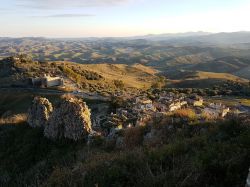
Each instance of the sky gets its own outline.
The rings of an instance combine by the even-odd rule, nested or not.
[[[0,37],[89,37],[115,37],[134,36],[152,34],[173,33],[194,32],[198,31],[211,32],[223,32],[250,31],[250,25],[249,21],[250,15],[250,0],[0,0]]]

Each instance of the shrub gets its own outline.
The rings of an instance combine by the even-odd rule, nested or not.
[[[165,135],[170,137],[168,141],[164,141],[161,146],[153,147],[138,147],[141,143],[144,132],[144,128],[138,127],[127,129],[124,135],[127,142],[134,149],[116,150],[107,150],[101,147],[87,147],[82,142],[74,143],[65,141],[59,142],[52,142],[44,138],[42,129],[32,129],[27,124],[15,125],[1,125],[0,130],[1,134],[0,139],[0,184],[3,186],[98,186],[108,187],[117,186],[166,186],[170,187],[179,186],[209,186],[232,187],[239,187],[244,186],[249,167],[250,133],[250,127],[246,124],[242,124],[236,120],[230,122],[203,124],[182,128]]]
[[[69,168],[65,168],[55,167],[48,180],[46,185],[49,186],[71,186],[76,182],[73,180],[73,176],[71,170]]]
[[[123,89],[125,86],[122,80],[114,80],[114,85],[117,87],[115,88]]]
[[[141,145],[143,141],[144,131],[144,127],[131,127],[133,128],[129,128],[125,130],[124,137],[124,142],[126,147],[128,148],[132,148],[138,146],[140,146]]]
[[[26,121],[27,119],[27,115],[25,114],[18,114],[16,115],[11,116],[4,118],[0,118],[0,125],[7,124],[20,124]]]
[[[201,118],[207,121],[210,121],[214,119],[215,118],[207,113],[204,112],[204,110],[201,114]]]
[[[197,119],[197,116],[194,110],[187,108],[189,109],[180,109],[174,112],[174,116],[177,117],[187,119],[193,121]]]

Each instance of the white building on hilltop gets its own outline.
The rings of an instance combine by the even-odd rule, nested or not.
[[[46,73],[43,77],[31,78],[31,84],[36,87],[48,87],[46,88],[51,87],[62,86],[64,85],[64,81],[63,78],[59,77],[51,77],[50,75],[46,75]]]

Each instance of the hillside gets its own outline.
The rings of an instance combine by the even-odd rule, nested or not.
[[[214,60],[203,63],[198,64],[192,67],[193,70],[207,71],[221,73],[233,73],[238,71],[249,66],[250,66],[250,60],[248,59],[232,57],[233,56],[227,56],[229,57],[218,58]]]
[[[0,65],[1,69],[0,74],[0,78],[1,86],[18,86],[27,87],[29,78],[41,77],[45,74],[49,74],[52,76],[58,76],[64,78],[65,86],[74,89],[80,89],[93,92],[96,91],[103,91],[112,92],[118,90],[129,88],[134,89],[139,89],[148,88],[156,81],[157,77],[156,75],[157,71],[151,68],[141,65],[137,64],[133,65],[115,64],[94,64],[90,65],[73,63],[74,62],[38,62],[30,60],[25,56],[21,56],[17,57],[13,57],[4,59],[0,61]]]
[[[26,56],[20,56],[18,57],[13,57],[1,60],[0,63],[1,68],[0,75],[0,82],[2,87],[14,86],[15,87],[29,87],[29,78],[40,77],[44,76],[44,74],[49,74],[53,76],[63,77],[65,85],[64,90],[81,90],[87,92],[97,92],[105,94],[110,94],[122,90],[127,89],[135,91],[139,89],[148,89],[159,80],[159,75],[165,75],[169,80],[168,86],[181,87],[213,87],[214,85],[221,84],[225,81],[232,81],[236,82],[247,83],[248,79],[244,79],[243,73],[238,76],[234,74],[243,70],[247,72],[247,67],[248,61],[244,59],[232,59],[229,57],[223,59],[224,61],[229,60],[223,64],[222,59],[207,63],[199,63],[194,66],[198,69],[202,69],[206,70],[211,68],[211,72],[198,70],[197,71],[187,70],[180,70],[176,67],[170,67],[171,71],[159,71],[149,66],[145,66],[141,64],[134,64],[130,65],[120,64],[81,64],[70,62],[60,61],[46,62],[41,62],[33,61]],[[231,73],[215,73],[220,70],[227,70]],[[218,68],[212,72],[213,68],[215,63]],[[244,74],[248,78],[248,73]]]
[[[216,85],[219,85],[224,84],[225,81],[229,81],[243,83],[247,83],[250,81],[247,79],[241,78],[237,76],[231,74],[225,73],[215,73],[211,72],[195,71],[196,72],[188,71],[181,71],[170,78],[174,79],[172,80],[170,85],[168,85],[172,87],[189,88],[201,88],[212,87]]]
[[[130,65],[132,66],[121,64],[99,64],[97,65],[94,64],[90,65],[81,65],[81,67],[87,70],[96,72],[105,78],[106,81],[110,81],[111,82],[114,80],[122,80],[126,86],[138,88],[149,87],[152,82],[152,77],[154,80],[154,76],[157,72],[157,71],[151,68],[143,66],[144,65]]]

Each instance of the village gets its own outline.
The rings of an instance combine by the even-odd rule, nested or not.
[[[119,129],[124,128],[135,126],[143,126],[151,124],[160,119],[165,118],[169,119],[168,122],[173,124],[179,121],[182,123],[199,123],[211,121],[222,120],[226,119],[232,114],[236,114],[241,113],[237,107],[233,108],[229,108],[229,107],[220,103],[211,103],[207,101],[201,96],[195,95],[176,94],[162,91],[164,92],[155,95],[155,99],[149,99],[145,93],[141,95],[132,97],[126,99],[126,105],[123,107],[117,108],[115,112],[111,113],[109,118],[109,122],[110,126],[115,126]]]

